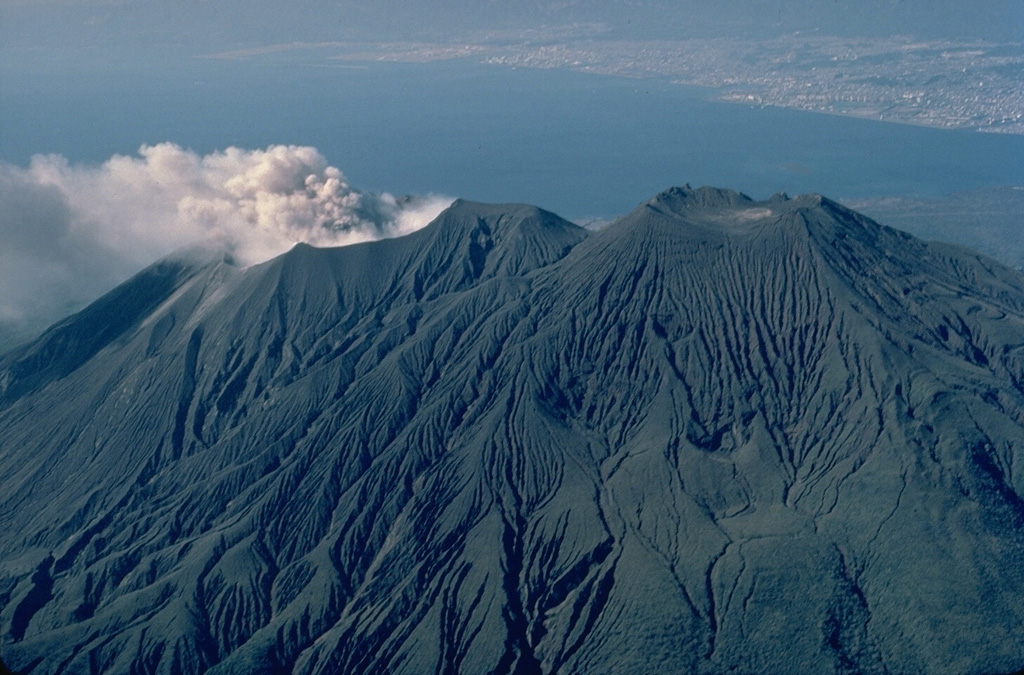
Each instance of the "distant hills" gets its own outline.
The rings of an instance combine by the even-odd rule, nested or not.
[[[6,5],[0,32],[9,47],[29,49],[40,44],[59,50],[73,49],[82,58],[90,58],[106,44],[119,44],[142,55],[199,49],[200,53],[289,42],[342,41],[477,41],[482,33],[515,41],[555,28],[588,27],[598,35],[620,39],[677,39],[711,37],[762,39],[801,32],[850,37],[887,37],[902,35],[925,39],[1020,41],[1024,10],[1016,0],[989,0],[985,3],[909,0],[863,0],[859,3],[797,0],[755,1],[726,0],[678,3],[667,0],[518,0],[442,0],[428,3],[405,0],[383,0],[371,4],[342,0],[309,0],[298,5],[277,0],[264,2],[259,13],[238,0],[191,6],[187,12],[168,0],[156,0],[126,11],[97,0],[58,1],[58,14],[37,3],[14,0]]]
[[[0,657],[23,673],[828,673],[1013,672],[1024,666],[1024,575],[1024,276],[963,248],[922,242],[816,195],[754,201],[735,191],[684,187],[665,191],[593,234],[536,207],[457,202],[422,231],[400,238],[334,249],[304,246],[245,270],[222,257],[163,260],[0,360],[0,632]]]

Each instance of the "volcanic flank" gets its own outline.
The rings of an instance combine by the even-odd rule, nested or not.
[[[1024,664],[1024,276],[963,249],[919,241],[816,196],[753,201],[735,192],[676,187],[594,234],[537,208],[457,202],[425,229],[402,238],[329,250],[302,245],[267,263],[241,270],[228,261],[162,261],[0,362],[0,657],[23,673],[830,673],[1011,672]]]

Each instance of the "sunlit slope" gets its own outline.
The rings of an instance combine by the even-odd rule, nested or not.
[[[590,234],[537,208],[457,203],[430,226],[408,237],[339,249],[296,248],[278,259],[242,271],[228,263],[162,263],[115,292],[139,298],[110,329],[110,297],[67,320],[0,366],[0,585],[1,656],[22,672],[263,673],[1010,672],[1023,666],[1024,530],[1024,277],[964,250],[923,243],[815,196],[753,202],[736,192],[681,188],[665,192],[600,232]]]

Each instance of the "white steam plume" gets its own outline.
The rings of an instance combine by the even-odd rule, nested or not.
[[[453,201],[435,196],[397,200],[389,194],[366,194],[351,188],[343,174],[312,147],[278,146],[252,151],[233,148],[203,156],[169,143],[141,147],[138,156],[115,156],[99,166],[76,166],[59,155],[33,156],[28,169],[0,163],[0,351],[88,302],[148,264],[179,249],[197,245],[226,249],[243,265],[255,264],[284,252],[300,241],[319,246],[337,246],[408,233],[425,225]]]

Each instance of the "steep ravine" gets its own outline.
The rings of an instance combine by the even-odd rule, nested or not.
[[[408,237],[337,249],[298,247],[277,259],[243,270],[228,261],[163,262],[0,362],[0,602],[0,657],[23,673],[638,673],[843,673],[1012,672],[1024,666],[1024,573],[1024,276],[965,250],[917,241],[817,196],[752,201],[737,192],[689,187],[669,189],[596,234],[533,207],[457,202],[430,226]]]

